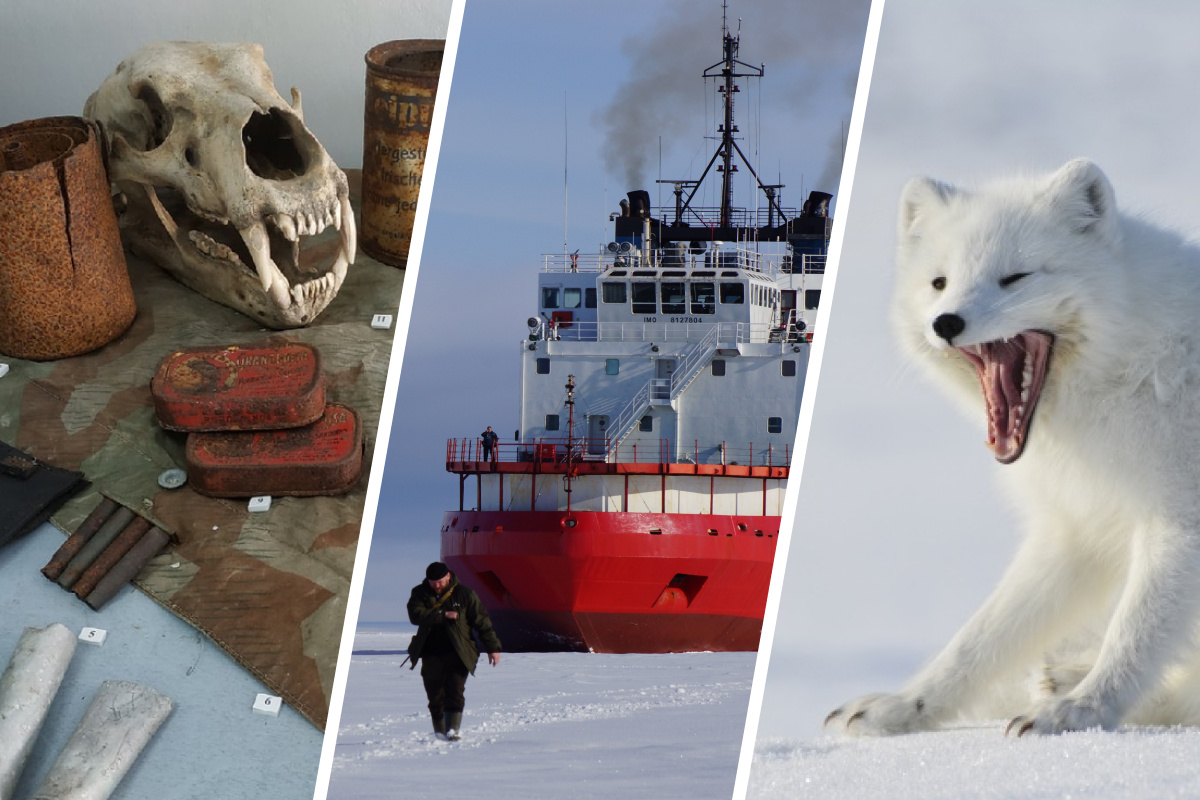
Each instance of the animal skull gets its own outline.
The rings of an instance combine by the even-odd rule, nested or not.
[[[299,90],[292,88],[290,107],[276,91],[260,45],[162,42],[146,45],[125,59],[86,102],[84,115],[100,122],[108,140],[110,176],[128,202],[121,219],[130,247],[153,260],[189,287],[276,330],[309,325],[336,295],[355,256],[356,234],[346,178],[303,122]],[[330,224],[340,232],[340,248],[331,265],[323,271],[300,261],[300,238],[319,234]]]

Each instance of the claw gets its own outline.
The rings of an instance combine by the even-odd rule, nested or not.
[[[823,723],[823,727],[827,727],[833,721],[841,716],[844,712],[842,708],[838,708],[827,715]]]
[[[846,724],[847,728],[856,721],[864,717],[866,713],[866,709],[861,709],[853,714],[847,719]]]
[[[1018,739],[1033,728],[1034,721],[1020,716],[1011,720],[1005,730],[1005,737],[1011,735],[1015,726],[1017,726],[1016,733]]]

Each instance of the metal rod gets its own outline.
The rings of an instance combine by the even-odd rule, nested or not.
[[[173,709],[173,701],[150,687],[127,681],[106,681],[102,685],[82,719],[63,748],[50,772],[30,800],[107,800],[145,746]]]
[[[75,634],[60,623],[54,623],[43,629],[26,628],[18,642],[16,649],[0,682],[0,800],[10,800],[22,771],[72,657],[77,641]]]

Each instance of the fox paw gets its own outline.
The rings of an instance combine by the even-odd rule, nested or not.
[[[828,729],[852,736],[879,736],[909,733],[934,729],[936,725],[926,712],[925,701],[920,697],[915,697],[905,694],[872,694],[855,699],[832,712],[826,717],[824,725]]]
[[[1057,734],[1072,731],[1099,729],[1110,730],[1115,728],[1119,722],[1117,715],[1108,712],[1093,702],[1067,697],[1050,699],[1028,713],[1014,718],[1006,728],[1006,735],[1019,737],[1028,734]]]
[[[1093,665],[1084,663],[1076,664],[1057,664],[1047,663],[1042,668],[1040,678],[1037,682],[1036,691],[1040,697],[1061,697],[1070,693],[1092,671]]]

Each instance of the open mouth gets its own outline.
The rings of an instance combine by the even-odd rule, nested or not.
[[[1023,453],[1028,437],[1029,427],[1043,388],[1054,337],[1048,332],[1029,330],[1005,340],[955,348],[975,367],[985,399],[988,422],[988,445],[999,462],[1006,464],[1014,462]]]
[[[355,256],[356,237],[353,214],[346,197],[335,198],[328,206],[313,213],[268,213],[261,219],[239,229],[226,220],[214,217],[185,204],[177,192],[145,186],[147,195],[157,215],[173,239],[180,245],[186,241],[199,253],[253,275],[274,304],[283,310],[295,305],[304,306],[321,297],[331,297],[338,291]],[[301,243],[303,238],[319,235],[330,226],[339,232],[339,246],[331,264],[323,269],[316,264],[301,263]]]

